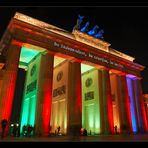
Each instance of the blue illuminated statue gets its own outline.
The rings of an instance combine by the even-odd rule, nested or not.
[[[79,30],[82,32],[87,32],[88,31],[88,27],[90,23],[88,22],[87,22],[84,27],[83,27]]]
[[[97,34],[94,35],[94,37],[101,39],[103,39],[102,33],[103,35],[104,31],[102,28],[101,30],[99,30]]]
[[[79,30],[80,28],[80,24],[82,23],[84,16],[78,15],[78,17],[77,22],[73,29],[74,30]]]
[[[98,31],[99,27],[100,26],[96,25],[90,30],[89,29],[90,22],[88,20],[83,27],[81,27],[82,21],[83,23],[84,16],[81,16],[79,13],[78,17],[77,22],[73,29],[73,31],[76,30],[80,30],[78,31],[84,32],[91,36],[101,39],[104,39],[103,35],[104,31],[103,29],[102,29]]]
[[[94,35],[97,33],[97,29],[100,27],[97,25],[95,25],[92,30],[89,31],[88,34],[93,36]]]

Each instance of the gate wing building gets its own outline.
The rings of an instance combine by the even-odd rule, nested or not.
[[[7,133],[9,132],[12,124],[18,123],[22,133],[24,125],[29,125],[35,128],[35,134],[47,135],[51,132],[60,132],[67,135],[75,134],[75,135],[79,134],[81,128],[85,128],[91,135],[101,134],[128,133],[144,133],[148,131],[148,126],[144,104],[141,83],[141,77],[140,73],[145,67],[134,62],[134,58],[118,51],[110,47],[110,43],[94,37],[75,29],[72,33],[62,29],[25,15],[20,13],[16,13],[10,22],[0,42],[0,120],[7,119],[8,121]],[[60,127],[58,131],[56,129]]]

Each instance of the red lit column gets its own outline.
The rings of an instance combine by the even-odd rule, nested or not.
[[[135,98],[136,106],[138,118],[138,131],[141,132],[148,132],[148,123],[146,115],[146,111],[144,105],[144,99],[143,97],[141,83],[140,78],[137,77],[134,81]]]
[[[21,47],[22,46],[18,45],[12,41],[8,48],[7,53],[5,66],[2,84],[0,98],[0,106],[1,110],[0,115],[0,121],[5,118],[6,119],[8,120],[8,124],[10,119],[11,114],[13,99],[15,88],[16,80],[17,76],[17,72],[18,68],[19,60],[20,55]]]
[[[51,113],[52,95],[52,90],[53,72],[53,66],[54,56],[49,54],[42,54],[41,56],[41,60],[39,73],[38,86],[37,106],[36,121],[35,119],[36,132],[39,134],[47,136],[49,132],[50,122]]]
[[[148,120],[148,103],[146,101],[144,104],[145,108],[146,116],[147,122]]]
[[[130,101],[128,93],[127,83],[126,78],[126,74],[122,73],[121,73],[119,74],[118,75],[118,81],[119,97],[119,108],[120,124],[120,129],[121,133],[131,133],[132,131],[132,123],[131,119],[130,106]]]
[[[81,98],[82,100],[81,93],[81,63],[74,62],[70,62],[69,65],[68,83],[68,87],[67,92],[68,90],[67,108],[67,114],[68,112],[67,121],[67,134],[70,135],[79,135],[81,127],[82,127],[82,103]]]
[[[102,74],[101,74],[99,79],[103,78],[102,79],[102,88],[98,88],[102,90],[100,90],[99,91],[101,95],[102,93],[102,97],[100,97],[100,105],[102,106],[101,109],[101,133],[109,134],[112,133],[112,134],[114,133],[113,120],[113,114],[112,103],[111,88],[110,83],[109,70],[105,68],[103,69],[102,70]],[[100,91],[101,91],[103,92],[101,93]]]
[[[2,87],[2,83],[4,75],[4,70],[2,69],[0,69],[0,95],[1,93]],[[0,120],[1,118],[1,117],[2,113],[1,115],[3,108],[1,103],[0,105]],[[2,101],[1,99],[0,101]]]

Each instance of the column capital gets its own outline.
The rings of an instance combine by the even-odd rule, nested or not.
[[[16,45],[22,47],[24,43],[13,39],[11,41],[11,45]]]
[[[143,78],[130,74],[126,74],[126,77],[136,80],[141,80]]]
[[[109,71],[110,69],[106,67],[102,66],[100,69],[100,70],[105,71]]]
[[[116,74],[120,76],[126,76],[126,72],[125,74],[124,72],[113,69],[110,69],[110,73],[112,73]]]

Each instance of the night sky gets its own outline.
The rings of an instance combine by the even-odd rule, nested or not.
[[[64,29],[71,32],[76,22],[78,14],[85,16],[84,21],[84,25],[88,20],[90,23],[89,27],[91,28],[95,25],[97,25],[104,30],[104,40],[111,43],[111,47],[117,50],[136,58],[134,62],[138,63],[144,66],[146,66],[145,70],[141,73],[143,78],[142,83],[143,93],[148,93],[148,45],[147,47],[148,41],[148,21],[147,23],[148,15],[148,7],[134,7],[112,6],[103,6],[105,7],[93,6],[89,7],[83,6],[64,6],[40,7],[42,6],[35,7],[27,6],[29,7],[24,6],[18,7],[4,6],[6,7],[0,7],[0,38],[1,38],[10,20],[14,15],[16,11],[27,15],[48,23]]]

